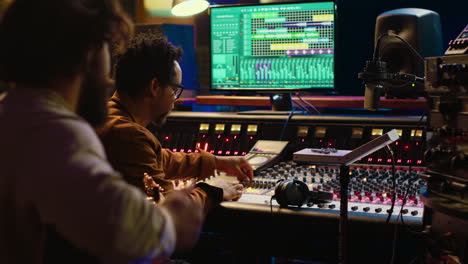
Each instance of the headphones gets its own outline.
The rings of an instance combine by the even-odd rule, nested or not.
[[[304,182],[297,180],[279,180],[275,187],[274,197],[280,206],[281,207],[295,206],[300,207],[305,204],[311,207],[311,204],[328,203],[333,199],[333,193],[320,191],[316,192],[314,191],[310,191],[308,187]]]

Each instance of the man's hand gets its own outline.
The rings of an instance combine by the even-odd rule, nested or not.
[[[184,252],[191,249],[196,243],[200,233],[203,220],[202,208],[194,202],[190,196],[191,188],[169,192],[165,197],[164,201],[159,206],[166,208],[171,216],[175,227],[176,237],[176,252]]]
[[[146,173],[144,173],[143,180],[143,182],[146,194],[153,199],[154,202],[157,203],[162,202],[164,198],[164,196],[162,193],[164,190],[160,185],[155,182],[151,176]]]
[[[221,180],[212,184],[213,186],[224,189],[223,190],[223,200],[226,201],[236,201],[240,199],[242,195],[243,191],[243,185],[239,183],[230,182],[222,180]]]
[[[216,156],[216,169],[225,173],[236,176],[240,183],[249,183],[253,178],[253,172],[252,168],[248,162],[242,157]]]

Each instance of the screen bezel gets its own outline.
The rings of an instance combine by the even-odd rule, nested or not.
[[[229,92],[239,94],[268,93],[276,93],[274,94],[285,93],[300,92],[313,94],[323,92],[333,92],[337,90],[337,60],[339,52],[337,48],[337,41],[338,37],[337,30],[338,25],[337,21],[338,17],[337,0],[308,0],[306,1],[281,2],[261,3],[254,3],[232,4],[210,6],[208,10],[209,18],[209,59],[209,90],[215,92]],[[316,3],[321,3],[324,2],[333,2],[334,8],[334,65],[333,63],[334,78],[333,87],[321,87],[299,88],[292,88],[290,89],[282,87],[278,88],[265,87],[267,88],[254,87],[250,88],[244,87],[239,88],[233,87],[220,88],[218,87],[213,87],[212,76],[213,63],[212,60],[212,45],[211,30],[212,18],[211,13],[213,9],[229,7],[239,7],[258,6],[299,4]]]

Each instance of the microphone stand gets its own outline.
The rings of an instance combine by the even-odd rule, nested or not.
[[[349,166],[344,164],[340,166],[340,209],[339,232],[339,263],[343,264],[347,264],[348,256],[348,230],[347,226],[348,222],[348,197],[349,175]]]
[[[349,178],[349,165],[353,163],[357,160],[375,152],[380,149],[397,140],[399,137],[396,129],[392,129],[391,131],[366,143],[351,151],[343,152],[343,150],[335,153],[325,153],[311,149],[304,149],[294,153],[294,160],[299,161],[313,162],[317,163],[335,165],[340,165],[340,209],[339,232],[339,264],[348,264],[348,187],[350,179]]]

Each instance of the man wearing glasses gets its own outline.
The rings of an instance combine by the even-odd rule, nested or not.
[[[109,160],[116,170],[121,172],[128,182],[144,190],[143,176],[147,173],[166,192],[173,190],[172,180],[183,179],[202,180],[214,174],[215,169],[237,176],[239,182],[249,182],[253,176],[252,167],[241,157],[217,157],[207,152],[201,151],[197,153],[177,153],[163,148],[158,140],[146,127],[151,124],[158,127],[164,124],[167,116],[174,107],[174,103],[183,91],[182,80],[182,72],[178,62],[182,52],[180,48],[174,46],[163,36],[145,33],[139,33],[131,42],[125,53],[118,58],[115,67],[115,82],[116,90],[109,103],[109,119],[104,127],[98,128],[98,133],[104,145]],[[215,187],[205,184],[198,184],[191,192],[192,198],[203,206],[205,213],[223,200],[236,200],[240,198],[243,188],[242,184],[236,183],[219,182],[219,186]]]

